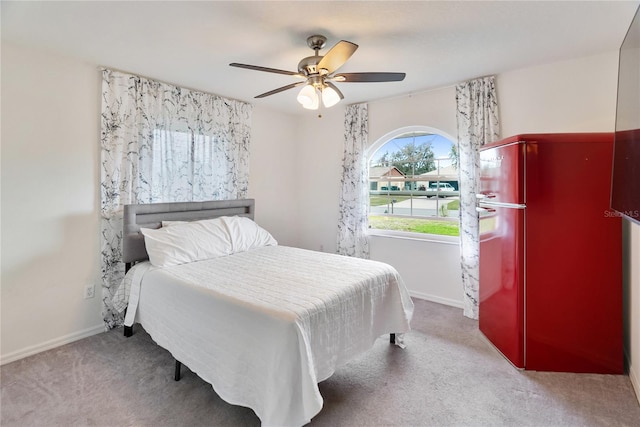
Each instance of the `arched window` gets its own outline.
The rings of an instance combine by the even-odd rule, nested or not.
[[[369,221],[370,229],[439,235],[459,236],[458,212],[459,206],[459,190],[457,145],[450,136],[436,129],[420,126],[415,126],[396,130],[379,139],[368,151],[370,203]]]

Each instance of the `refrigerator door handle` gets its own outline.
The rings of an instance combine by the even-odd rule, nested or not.
[[[491,199],[496,197],[496,194],[492,193],[477,193],[476,195],[476,199],[478,200]]]
[[[481,213],[491,213],[496,212],[496,209],[492,208],[480,207],[476,207],[476,212]]]

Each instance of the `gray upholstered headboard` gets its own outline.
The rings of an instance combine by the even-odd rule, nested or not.
[[[140,227],[157,229],[161,227],[162,221],[189,221],[214,218],[224,216],[243,216],[254,219],[254,213],[255,203],[254,199],[241,199],[235,200],[192,202],[160,203],[148,204],[133,204],[124,206],[123,230],[123,262],[130,263],[148,259],[143,235],[140,231]]]

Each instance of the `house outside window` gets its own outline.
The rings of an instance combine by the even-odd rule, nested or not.
[[[401,233],[418,233],[424,235],[459,236],[459,186],[457,166],[457,146],[447,136],[427,131],[411,131],[394,135],[375,144],[370,151],[369,160],[369,186],[370,200],[369,223],[372,232],[384,230]]]

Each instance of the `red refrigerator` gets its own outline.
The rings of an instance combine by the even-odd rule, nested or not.
[[[514,366],[529,370],[623,374],[622,265],[621,218],[609,208],[614,133],[591,134],[545,134],[516,136],[482,147],[480,154],[480,191],[477,197],[480,222],[479,329]]]

